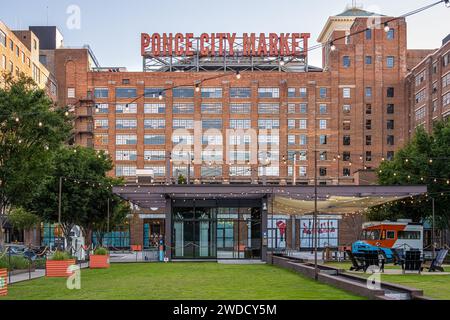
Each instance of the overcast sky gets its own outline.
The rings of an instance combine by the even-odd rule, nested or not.
[[[311,33],[310,46],[314,45],[328,17],[342,12],[352,0],[275,0],[190,0],[71,0],[16,0],[4,2],[1,6],[0,19],[12,29],[27,29],[29,25],[57,25],[63,34],[65,46],[79,46],[89,43],[102,66],[123,66],[133,71],[142,71],[142,59],[140,55],[140,33],[162,33],[191,32],[198,36],[203,32],[209,33],[218,32],[235,32],[239,34],[246,32],[266,33],[273,32],[280,33],[307,32]],[[435,7],[408,19],[408,48],[438,48],[443,38],[450,33],[450,8],[446,8],[443,3]],[[397,16],[434,2],[437,0],[368,0],[356,2],[366,10],[392,16]],[[67,12],[73,4],[80,8],[80,28]],[[321,67],[321,51],[317,50],[310,53],[309,63]]]

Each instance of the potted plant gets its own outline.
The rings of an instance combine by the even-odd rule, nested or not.
[[[46,277],[67,277],[71,275],[71,272],[67,270],[71,265],[75,265],[76,262],[74,258],[70,256],[67,252],[60,251],[56,251],[52,257],[46,261]]]
[[[8,272],[6,263],[3,263],[0,259],[0,296],[6,296],[8,292],[8,288],[7,285],[8,281],[7,280]]]
[[[89,267],[92,269],[97,268],[109,268],[110,264],[109,259],[109,252],[106,248],[100,247],[95,250],[93,254],[90,255]]]

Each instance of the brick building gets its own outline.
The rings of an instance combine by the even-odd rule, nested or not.
[[[450,115],[450,34],[442,42],[442,46],[438,49],[427,51],[425,56],[412,67],[406,78],[405,84],[407,89],[407,103],[410,107],[410,131],[412,135],[418,126],[423,126],[428,132],[432,132],[433,122],[448,119]]]

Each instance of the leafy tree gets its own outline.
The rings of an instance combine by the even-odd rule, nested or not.
[[[179,174],[177,179],[177,183],[180,184],[186,184],[187,182],[186,178],[181,174]]]
[[[396,201],[391,205],[384,205],[373,208],[368,213],[369,219],[374,220],[409,218],[417,222],[423,219],[429,219],[432,213],[431,197],[435,198],[435,214],[438,227],[445,228],[448,224],[450,216],[449,208],[450,204],[450,185],[446,179],[450,179],[450,122],[437,122],[432,134],[427,134],[423,128],[419,127],[411,141],[403,148],[397,152],[393,160],[384,162],[380,165],[378,175],[379,183],[383,185],[417,185],[426,184],[428,189],[428,195]]]
[[[71,128],[70,119],[66,114],[67,109],[54,107],[53,102],[49,99],[44,90],[39,89],[31,78],[27,78],[23,75],[14,79],[9,75],[5,74],[2,78],[3,85],[0,89],[0,228],[0,246],[4,241],[3,228],[11,209],[14,205],[21,206],[31,200],[52,166],[53,151],[59,147],[70,135]]]
[[[53,170],[49,174],[33,201],[29,204],[29,208],[39,214],[44,221],[51,222],[58,222],[59,186],[60,177],[62,177],[61,208],[61,226],[64,236],[68,241],[71,229],[76,225],[82,228],[85,236],[88,230],[94,223],[106,218],[106,198],[113,197],[111,189],[112,185],[120,183],[120,180],[111,178],[107,176],[107,172],[113,168],[113,164],[111,158],[103,152],[98,153],[94,150],[90,148],[78,147],[75,148],[63,147],[55,154]]]
[[[17,208],[15,208],[11,210],[11,212],[8,217],[8,220],[14,228],[21,230],[28,230],[36,226],[40,221],[39,217],[36,215],[28,211],[21,207]]]

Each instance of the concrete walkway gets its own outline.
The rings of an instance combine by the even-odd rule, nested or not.
[[[40,278],[45,276],[45,269],[37,269],[37,270],[30,273],[28,272],[23,273],[14,275],[11,275],[11,277],[8,277],[8,284],[12,284],[35,279]],[[87,262],[81,264],[81,268],[82,269],[88,268],[88,264]],[[80,264],[76,264],[79,266]]]

